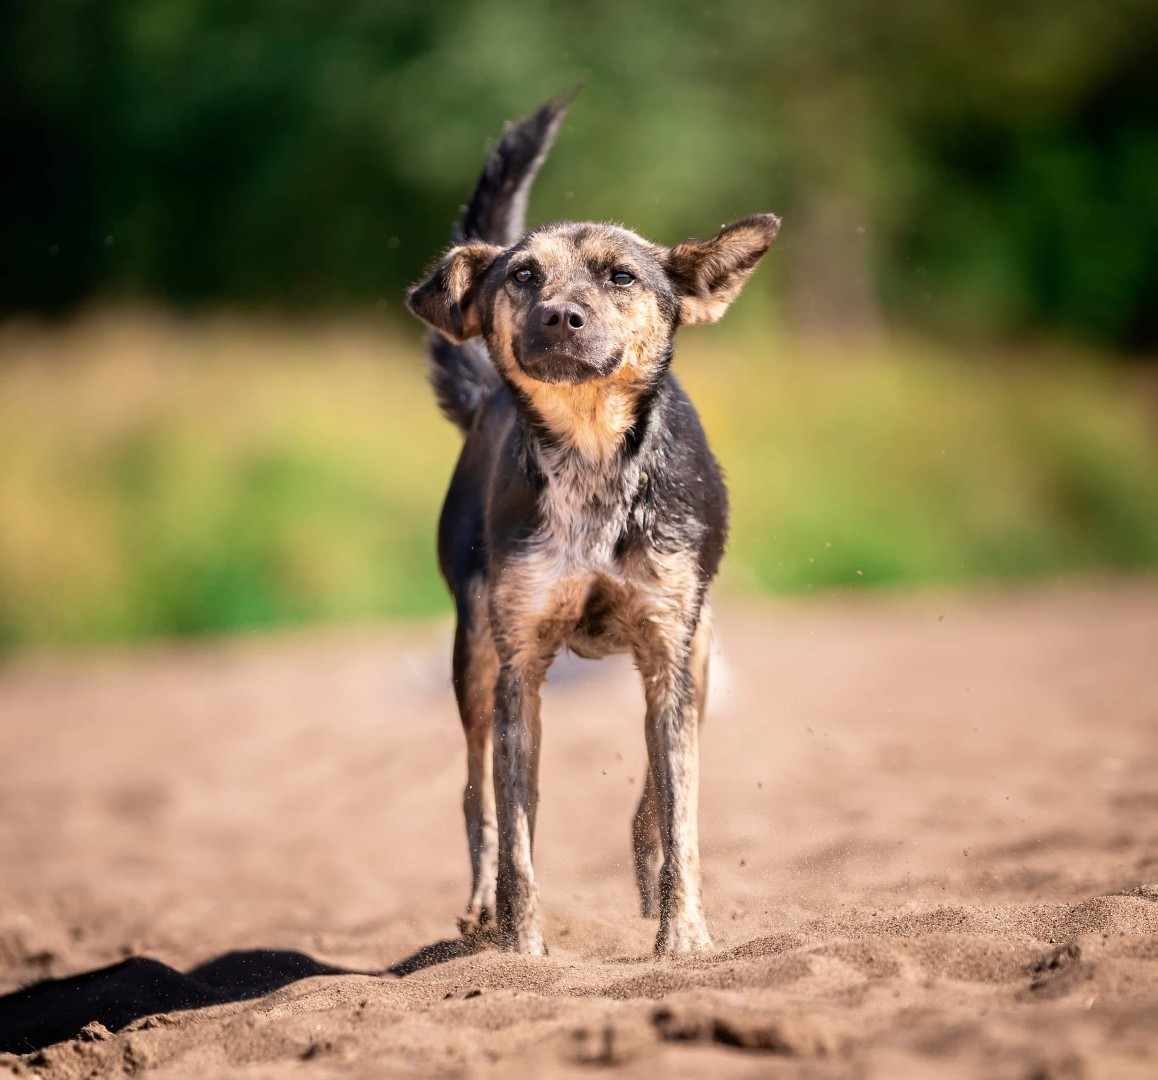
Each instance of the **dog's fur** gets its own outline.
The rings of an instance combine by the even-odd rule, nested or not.
[[[439,523],[439,563],[458,607],[452,674],[469,753],[464,805],[472,867],[472,889],[463,933],[491,932],[509,950],[545,953],[532,860],[540,737],[540,689],[553,658],[564,646],[589,659],[624,651],[632,653],[645,685],[648,774],[633,826],[636,873],[644,915],[660,917],[655,952],[662,955],[704,949],[711,944],[702,909],[697,829],[698,725],[704,714],[711,630],[705,594],[723,556],[728,514],[725,486],[694,409],[670,370],[676,327],[719,319],[777,235],[778,218],[759,214],[722,228],[713,238],[665,248],[619,226],[558,222],[523,233],[528,191],[570,104],[559,98],[508,129],[487,162],[452,246],[408,297],[410,309],[432,327],[432,379],[440,405],[466,436]]]

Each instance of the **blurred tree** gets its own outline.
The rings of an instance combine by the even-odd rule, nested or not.
[[[380,304],[397,310],[401,290],[440,245],[498,124],[585,76],[589,84],[548,170],[535,208],[546,215],[621,219],[663,241],[710,230],[728,218],[762,208],[783,212],[788,317],[828,330],[886,317],[953,333],[1061,332],[1129,348],[1158,343],[1158,14],[1151,0],[1059,0],[1013,5],[992,0],[785,0],[771,8],[734,0],[704,3],[532,5],[516,0],[459,0],[423,7],[384,0],[339,4],[317,0],[10,0],[0,10],[0,127],[7,153],[0,179],[4,310],[56,312],[95,297],[144,296],[182,305],[226,302],[283,308]]]

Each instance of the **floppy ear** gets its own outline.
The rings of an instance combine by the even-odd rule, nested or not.
[[[407,305],[412,312],[454,342],[460,343],[483,332],[477,307],[477,289],[483,275],[503,249],[483,242],[470,242],[452,248],[433,269],[427,279],[413,288],[407,298]]]
[[[780,219],[771,214],[759,214],[725,225],[712,239],[685,241],[672,248],[668,255],[668,273],[675,285],[680,303],[680,320],[681,326],[716,322],[739,293],[778,233]]]

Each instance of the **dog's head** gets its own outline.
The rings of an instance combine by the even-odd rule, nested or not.
[[[498,367],[512,382],[579,383],[608,378],[627,370],[645,380],[670,352],[670,339],[678,325],[716,322],[736,296],[775,237],[780,221],[773,215],[755,215],[727,226],[708,241],[689,240],[670,249],[650,243],[629,230],[605,224],[559,223],[534,230],[508,249],[476,241],[452,247],[407,298],[415,314],[457,343],[481,333]]]
[[[663,376],[672,355],[672,336],[679,325],[716,322],[740,291],[777,234],[779,219],[771,214],[751,216],[724,227],[711,240],[688,240],[672,248],[658,246],[621,227],[589,223],[559,223],[536,229],[507,249],[475,240],[452,248],[407,298],[411,311],[456,343],[481,334],[499,372],[516,393],[558,437],[590,454],[604,453],[635,421],[637,399]]]

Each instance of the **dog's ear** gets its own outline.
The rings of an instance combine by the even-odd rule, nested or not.
[[[716,322],[736,297],[775,238],[780,224],[779,218],[771,214],[759,214],[725,225],[712,239],[684,241],[668,252],[667,272],[675,285],[680,304],[680,322],[683,326]]]
[[[469,242],[452,248],[435,266],[426,279],[411,290],[407,298],[407,305],[412,312],[454,342],[460,343],[482,332],[477,303],[477,290],[484,274],[503,249],[483,242]]]

